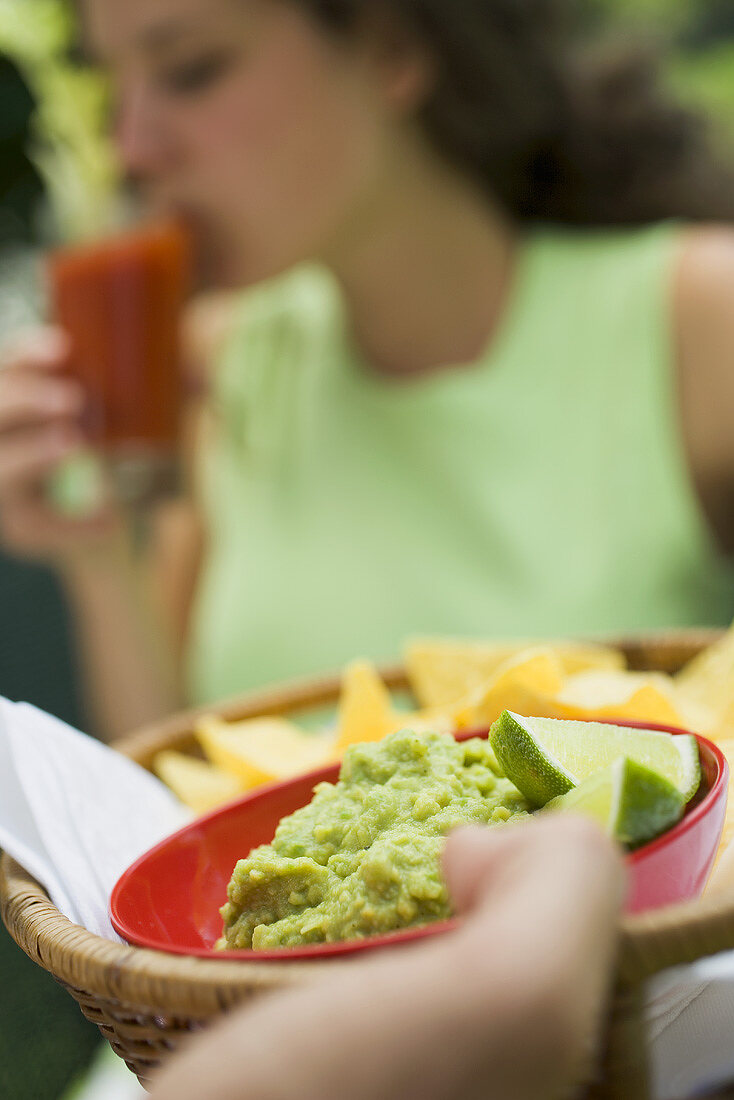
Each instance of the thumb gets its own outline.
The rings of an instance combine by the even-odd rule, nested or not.
[[[448,839],[443,858],[443,870],[455,911],[461,914],[474,909],[503,874],[507,859],[518,843],[517,830],[505,827],[467,826],[455,830]]]

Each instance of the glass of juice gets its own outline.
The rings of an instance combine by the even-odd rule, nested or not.
[[[48,256],[47,267],[54,320],[71,338],[69,372],[82,386],[86,395],[82,426],[93,450],[103,458],[118,496],[127,503],[138,502],[175,486],[183,385],[179,348],[181,314],[190,285],[191,256],[188,238],[180,226],[168,223],[152,225],[99,242],[56,250]]]

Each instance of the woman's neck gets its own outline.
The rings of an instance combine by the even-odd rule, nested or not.
[[[352,337],[368,363],[378,372],[407,378],[457,364],[474,362],[486,351],[504,315],[512,285],[518,237],[516,228],[463,178],[454,173],[440,169],[433,173],[409,172],[394,187],[384,188],[344,231],[338,244],[323,258],[341,284],[349,315]]]

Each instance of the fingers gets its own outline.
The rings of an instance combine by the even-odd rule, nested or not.
[[[460,833],[451,839],[446,855],[446,871],[458,902],[469,907],[461,935],[465,956],[481,969],[481,960],[495,958],[499,949],[508,971],[524,978],[525,988],[533,991],[530,1003],[518,1002],[517,1011],[558,1017],[557,1046],[564,1051],[562,1065],[573,1066],[577,1058],[586,1054],[611,973],[624,894],[625,877],[620,853],[594,823],[584,818],[560,814],[518,825]],[[567,997],[562,990],[574,991]]]
[[[612,973],[625,880],[621,854],[592,820],[560,814],[516,825],[460,831],[449,839],[445,856],[445,871],[454,899],[467,917],[455,940],[455,969],[463,968],[466,988],[473,982],[491,989],[499,970],[513,977],[510,987],[505,982],[503,1009],[509,1018],[521,1021],[526,1034],[534,1037],[533,1061],[553,1096],[552,1081],[568,1083],[582,1079],[592,1061],[599,1024]],[[527,1072],[526,1050],[512,1064],[513,1076]],[[536,1095],[538,1080],[526,1095]]]
[[[36,328],[15,337],[0,349],[0,370],[60,370],[68,365],[71,352],[71,344],[69,338],[63,330],[56,327],[47,326]]]
[[[45,377],[29,372],[16,372],[0,378],[0,434],[36,423],[47,421],[72,418],[82,411],[84,400],[83,390],[74,382]]]
[[[105,539],[119,529],[120,516],[113,508],[103,507],[89,516],[68,518],[60,514],[54,506],[47,503],[41,491],[12,501],[12,506],[0,512],[0,532],[9,546],[19,555],[55,561],[58,565],[65,555],[73,554],[80,548],[82,539],[87,546],[96,539]]]
[[[79,433],[64,424],[43,428],[31,433],[22,433],[4,440],[0,446],[0,496],[7,497],[32,485],[52,470],[62,460],[79,449],[83,442]]]
[[[477,826],[469,826],[455,830],[448,839],[443,860],[444,873],[455,910],[459,913],[469,912],[477,906],[482,897],[502,875],[504,862],[512,857],[512,852],[523,839],[517,837],[517,829],[500,827],[492,828]]]
[[[0,493],[4,497],[22,492],[35,483],[81,444],[81,434],[76,422],[84,406],[84,393],[76,381],[57,374],[69,363],[69,340],[61,330],[46,327],[26,334],[6,348],[0,359]]]
[[[505,896],[525,897],[529,904],[541,904],[546,910],[560,894],[566,897],[576,892],[580,895],[579,906],[592,891],[598,890],[615,905],[620,904],[624,893],[625,876],[619,852],[594,823],[584,818],[567,815],[549,816],[545,818],[508,827],[458,829],[449,839],[444,858],[444,871],[457,912],[466,912],[490,904],[498,905]]]

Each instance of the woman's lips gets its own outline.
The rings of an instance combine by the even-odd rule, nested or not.
[[[216,285],[219,280],[218,273],[222,266],[217,234],[211,221],[199,212],[185,207],[179,207],[172,210],[173,215],[181,224],[189,236],[191,242],[193,265],[197,284],[201,287]]]

